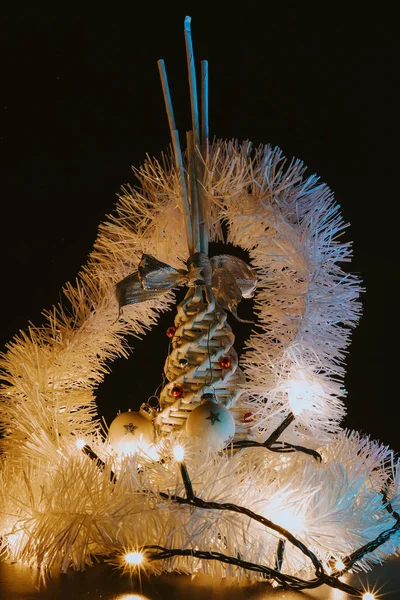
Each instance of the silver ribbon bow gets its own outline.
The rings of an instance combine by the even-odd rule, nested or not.
[[[190,285],[205,284],[201,276],[201,269],[192,268],[188,270],[176,269],[148,254],[143,254],[137,271],[129,275],[116,284],[115,290],[120,310],[126,305],[133,304],[156,298],[162,295],[173,288],[183,284]],[[252,321],[241,319],[237,314],[237,307],[242,298],[250,298],[254,295],[257,283],[255,272],[242,259],[229,255],[218,255],[208,260],[211,267],[211,285],[216,303],[222,308],[231,312],[238,321],[246,323],[252,323]],[[197,276],[193,278],[193,272]]]

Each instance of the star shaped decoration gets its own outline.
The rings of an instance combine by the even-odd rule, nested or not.
[[[124,425],[125,430],[127,435],[129,433],[134,434],[135,430],[138,429],[138,426],[133,425],[133,423],[128,423],[130,424]]]
[[[217,421],[220,422],[221,422],[219,418],[219,413],[217,412],[210,411],[210,413],[206,420],[210,420],[212,425],[214,425]]]

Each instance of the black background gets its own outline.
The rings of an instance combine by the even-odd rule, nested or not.
[[[79,7],[59,3],[56,7],[39,3],[5,7],[1,19],[1,187],[1,349],[21,329],[26,329],[29,321],[40,325],[43,311],[59,301],[61,287],[76,276],[92,248],[99,223],[113,210],[121,184],[135,183],[131,165],[139,166],[147,154],[158,157],[171,142],[156,61],[165,58],[178,127],[182,135],[191,125],[183,25],[185,14],[191,15],[196,64],[207,57],[210,71],[210,135],[281,146],[287,157],[296,156],[333,189],[346,222],[351,224],[345,236],[354,243],[354,259],[350,269],[363,280],[363,317],[353,336],[347,360],[347,415],[344,425],[365,433],[398,451],[400,447],[395,411],[398,397],[398,334],[396,292],[399,282],[397,252],[397,178],[392,145],[398,138],[395,87],[397,68],[394,18],[383,2],[378,10],[345,6],[339,3],[307,4],[246,3],[238,10],[231,4],[187,3],[183,5],[120,3]],[[143,342],[133,342],[139,353],[129,360],[117,360],[99,391],[99,410],[109,421],[118,410],[140,405],[161,383],[161,371],[167,348],[166,327],[172,323],[174,313],[169,313]],[[239,348],[250,326],[237,328]]]

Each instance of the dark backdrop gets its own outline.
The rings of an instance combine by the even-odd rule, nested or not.
[[[224,9],[218,4],[187,3],[183,6],[149,3],[118,3],[74,9],[71,5],[27,4],[3,9],[1,24],[1,186],[1,350],[17,331],[42,322],[41,311],[58,302],[64,282],[73,280],[91,250],[99,224],[112,210],[122,183],[135,183],[130,165],[138,166],[147,154],[158,157],[169,144],[169,132],[157,66],[159,57],[166,61],[178,127],[183,134],[191,125],[183,27],[184,14],[191,14],[196,61],[208,58],[210,73],[210,128],[212,136],[279,145],[288,157],[296,156],[333,189],[346,221],[351,224],[345,236],[354,242],[354,260],[350,268],[361,276],[364,287],[362,320],[354,333],[347,360],[347,416],[344,425],[366,433],[399,451],[395,410],[398,396],[397,234],[397,175],[394,166],[397,119],[395,32],[389,10],[384,6],[358,9],[339,4],[255,3]],[[109,423],[119,409],[139,406],[158,386],[167,349],[166,327],[172,323],[174,313],[169,313],[143,342],[131,341],[140,351],[129,360],[118,360],[98,392],[100,411]],[[250,328],[243,326],[236,329],[239,349]]]

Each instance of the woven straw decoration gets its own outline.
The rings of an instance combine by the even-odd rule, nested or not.
[[[178,306],[175,321],[176,331],[172,341],[172,349],[165,363],[164,371],[168,381],[160,395],[161,410],[156,419],[156,424],[163,433],[181,429],[192,410],[198,406],[204,393],[214,393],[218,402],[229,408],[233,406],[240,394],[240,384],[243,380],[243,375],[238,366],[238,357],[233,347],[234,335],[227,321],[227,315],[223,309],[215,306],[211,286],[191,286],[184,299]],[[232,365],[227,369],[222,369],[217,362],[223,356],[229,356]],[[183,396],[177,399],[171,393],[175,386],[183,387]]]

